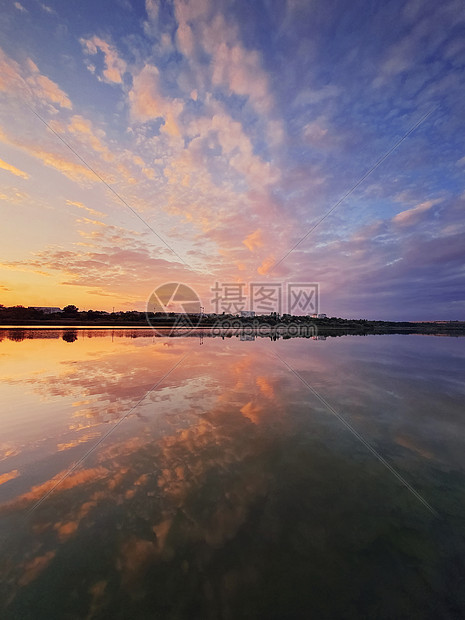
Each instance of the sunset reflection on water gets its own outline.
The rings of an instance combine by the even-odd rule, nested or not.
[[[234,338],[180,338],[155,338],[151,332],[90,330],[24,331],[3,331],[0,345],[2,421],[0,445],[0,532],[4,549],[0,563],[4,608],[10,617],[243,617],[323,617],[373,615],[382,608],[385,617],[427,614],[432,605],[440,614],[461,608],[457,567],[463,566],[463,487],[465,466],[463,404],[464,348],[461,340],[411,336],[347,337],[316,341],[307,339],[242,341]],[[275,356],[277,352],[374,446],[442,516],[437,520]]]

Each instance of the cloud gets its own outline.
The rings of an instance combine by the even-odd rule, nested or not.
[[[8,201],[9,204],[25,204],[26,201],[30,201],[31,197],[28,193],[19,190],[15,187],[9,186],[11,187],[4,188],[4,192],[0,193],[0,200]]]
[[[19,2],[15,1],[14,4],[15,8],[21,12],[28,12],[26,8]]]
[[[173,260],[172,253],[155,247],[152,243],[144,241],[146,235],[87,218],[79,218],[76,222],[80,233],[87,243],[82,246],[77,245],[72,249],[50,247],[36,253],[28,260],[3,262],[3,268],[25,270],[37,270],[44,273],[53,272],[59,275],[62,285],[84,287],[94,294],[105,295],[111,294],[113,297],[123,299],[131,304],[144,303],[155,286],[165,281],[193,282],[196,278],[194,272],[184,265]]]
[[[197,75],[208,70],[211,87],[225,87],[228,93],[246,97],[260,114],[267,113],[273,108],[273,99],[270,93],[269,77],[262,67],[261,55],[258,51],[246,49],[239,39],[237,23],[229,17],[227,21],[220,12],[213,12],[214,5],[209,3],[208,0],[198,1],[175,0],[175,16],[178,23],[176,41],[178,49],[189,61],[191,65],[196,65],[195,70]],[[200,56],[206,53],[212,58],[208,68],[201,63]]]
[[[45,75],[41,74],[37,66],[31,59],[27,59],[25,63],[21,65],[9,57],[0,48],[0,89],[12,96],[29,100],[35,102],[38,100],[45,104],[57,104],[60,108],[71,109],[72,105],[70,100],[66,93],[53,81]]]
[[[16,176],[20,177],[24,179],[28,179],[29,175],[25,172],[6,162],[0,159],[0,168],[9,172]]]
[[[70,206],[74,206],[80,209],[82,209],[86,211],[92,215],[99,217],[107,217],[107,214],[101,212],[88,207],[82,203],[76,201],[66,200],[66,204]]]
[[[61,108],[72,109],[72,105],[70,100],[64,91],[54,82],[46,76],[41,74],[34,62],[28,59],[27,66],[31,72],[30,76],[26,78],[27,83],[31,86],[34,94],[39,98],[45,101],[58,104]]]
[[[175,137],[180,136],[180,130],[178,124],[178,119],[183,107],[182,102],[177,99],[168,99],[161,94],[160,81],[160,74],[156,66],[148,64],[133,78],[133,85],[129,95],[130,108],[132,118],[139,122],[144,122],[158,118],[164,118],[164,124],[161,129],[169,135]]]
[[[81,38],[80,42],[83,47],[85,53],[91,56],[97,55],[100,50],[104,57],[104,68],[102,74],[99,79],[107,83],[120,84],[123,82],[123,76],[126,71],[127,66],[125,61],[119,56],[115,47],[96,35],[89,39]]]
[[[436,112],[401,145],[364,184],[285,260],[284,269],[297,276],[310,273],[324,282],[326,293],[347,303],[350,285],[376,305],[378,298],[367,289],[372,274],[401,288],[393,273],[412,277],[405,264],[420,236],[452,236],[463,231],[461,213],[445,216],[446,205],[433,206],[435,197],[461,191],[459,168],[464,162],[460,118],[463,84],[460,72],[464,49],[453,24],[455,3],[425,3],[414,19],[400,11],[397,30],[380,26],[396,22],[391,8],[362,13],[351,7],[335,31],[334,13],[326,7],[312,16],[312,7],[301,1],[290,22],[287,15],[290,2],[280,10],[201,0],[175,0],[170,4],[146,0],[147,28],[124,38],[112,20],[135,19],[135,12],[119,14],[118,2],[103,31],[90,22],[76,35],[88,68],[103,82],[124,86],[115,102],[112,89],[90,80],[99,93],[99,107],[72,109],[69,96],[52,79],[73,59],[58,55],[51,76],[41,75],[41,55],[19,62],[0,54],[0,88],[11,96],[10,117],[4,124],[9,143],[85,186],[97,180],[74,156],[19,107],[20,99],[37,109],[52,127],[139,212],[168,238],[177,238],[194,265],[231,280],[269,274],[270,268],[399,138],[434,98]],[[75,253],[69,260],[73,272],[64,271],[63,282],[79,281],[95,294],[106,295],[124,288],[101,254],[122,262],[126,282],[138,276],[129,263],[141,264],[165,256],[96,221],[102,219],[97,202],[80,191],[74,195],[82,202],[67,201],[67,212],[87,215],[78,224],[81,246],[62,246]],[[78,271],[80,261],[91,270],[95,261],[108,276],[113,288],[92,288],[91,279]],[[4,189],[0,199],[13,199],[16,192]],[[396,196],[408,189],[412,193],[399,204]],[[114,252],[129,245],[137,254]],[[373,88],[375,76],[382,78],[383,88]],[[369,231],[363,224],[380,219]],[[440,105],[447,90],[447,106]]]
[[[269,91],[268,77],[261,67],[260,55],[255,51],[247,51],[239,44],[230,47],[222,41],[217,48],[212,48],[213,62],[212,85],[226,85],[232,93],[249,98],[259,113],[268,113],[272,106],[272,98]]]
[[[145,0],[145,6],[147,14],[148,19],[143,22],[143,27],[144,31],[147,36],[158,37],[160,33],[159,14],[159,0]]]
[[[244,130],[241,123],[232,119],[220,106],[215,104],[211,106],[212,115],[195,120],[189,126],[186,131],[187,135],[193,138],[189,148],[194,149],[199,147],[199,143],[202,143],[201,149],[208,148],[212,138],[216,137],[223,154],[227,159],[228,166],[245,177],[251,189],[257,187],[263,187],[277,183],[280,177],[279,170],[269,162],[265,161],[255,154],[253,145],[250,138]]]
[[[393,217],[392,221],[397,224],[404,226],[405,225],[411,225],[417,223],[421,219],[423,214],[428,211],[434,206],[442,202],[442,199],[436,199],[434,200],[429,200],[419,204],[413,208],[404,211],[399,213]]]
[[[48,122],[51,129],[63,138],[65,143],[72,144],[75,152],[74,154],[51,134],[47,134],[47,140],[42,139],[36,143],[32,142],[30,138],[22,139],[11,131],[7,132],[0,128],[0,140],[17,148],[42,161],[46,166],[56,169],[72,180],[80,183],[99,182],[103,177],[107,183],[124,182],[130,186],[138,182],[132,170],[135,165],[146,178],[153,178],[153,170],[146,166],[144,160],[128,150],[122,150],[116,155],[104,140],[106,136],[105,131],[96,126],[89,120],[80,115],[73,115],[68,123],[54,118]],[[83,161],[88,162],[89,166],[85,165]]]
[[[459,24],[465,22],[465,14],[462,3],[446,2],[438,4],[430,4],[430,13],[428,17],[422,16],[412,19],[407,10],[396,25],[402,36],[390,44],[380,66],[378,75],[372,84],[376,87],[382,86],[401,74],[410,72],[415,68],[418,74],[418,70],[429,64],[430,59],[434,58],[436,62],[441,62],[438,51],[445,42],[451,43],[451,31]],[[422,85],[430,79],[430,75],[425,74]],[[417,3],[416,8],[420,7],[421,3]],[[411,5],[416,5],[412,1]]]
[[[57,103],[61,107],[71,109],[72,107],[71,102],[65,93],[59,88],[57,84],[44,75],[37,75],[27,80],[34,88],[38,86],[40,87],[38,95],[53,103]]]
[[[324,144],[327,136],[328,130],[324,116],[317,119],[306,124],[303,128],[303,136],[307,142],[313,145],[319,145]]]
[[[30,143],[26,143],[12,136],[8,135],[0,128],[0,141],[18,148],[23,151],[39,160],[45,165],[65,174],[71,180],[80,182],[85,181],[90,181],[95,182],[99,180],[90,169],[83,165],[74,161],[63,154],[51,152],[44,149],[41,145]]]
[[[69,132],[81,140],[94,151],[101,154],[103,158],[106,162],[110,162],[114,161],[115,157],[113,153],[109,149],[102,141],[99,136],[102,138],[106,135],[104,131],[93,126],[91,121],[79,115],[74,115],[67,127]]]
[[[20,475],[18,469],[17,471],[16,469],[9,472],[0,475],[0,485],[1,485],[13,479],[14,479]]]
[[[49,6],[45,4],[41,3],[40,4],[41,8],[47,13],[51,15],[57,15],[57,12]]]
[[[306,107],[310,105],[314,105],[329,100],[334,99],[341,95],[341,88],[333,84],[328,84],[320,88],[304,89],[299,91],[294,101],[294,107]]]
[[[261,275],[266,275],[270,269],[275,263],[276,259],[274,255],[270,255],[264,259],[261,265],[257,268],[257,272]]]
[[[19,65],[5,54],[0,47],[0,90],[5,91],[15,91],[22,86],[22,78],[21,78]]]
[[[243,243],[252,253],[255,249],[263,247],[264,244],[262,236],[262,230],[258,229],[251,233],[243,240]]]

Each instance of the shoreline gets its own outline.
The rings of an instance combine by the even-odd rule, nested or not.
[[[408,335],[412,334],[454,337],[465,337],[465,322],[460,321],[443,323],[426,322],[418,323],[346,320],[340,319],[329,319],[312,322],[293,317],[298,320],[289,324],[285,322],[273,324],[265,322],[240,321],[240,319],[229,320],[229,325],[220,325],[216,322],[195,326],[179,326],[163,324],[153,326],[146,323],[136,322],[113,324],[94,322],[90,323],[82,321],[67,322],[45,321],[31,321],[27,323],[11,322],[0,324],[0,331],[16,331],[27,330],[34,332],[41,330],[86,331],[108,330],[119,331],[129,330],[136,331],[151,331],[154,335],[165,336],[202,335],[215,337],[246,336],[271,337],[275,334],[286,337],[299,337],[314,338],[337,337],[347,335]]]

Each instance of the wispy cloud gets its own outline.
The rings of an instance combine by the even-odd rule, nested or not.
[[[412,225],[418,222],[421,218],[423,214],[429,210],[434,206],[441,203],[443,199],[437,199],[435,200],[429,200],[419,204],[412,208],[401,212],[394,216],[393,221],[394,222],[401,225]]]
[[[27,10],[20,2],[16,1],[15,3],[14,1],[14,7],[21,12],[28,12]]]
[[[29,175],[25,172],[6,162],[0,159],[0,168],[9,172],[16,176],[20,177],[24,179],[28,179]]]

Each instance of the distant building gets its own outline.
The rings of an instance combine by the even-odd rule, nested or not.
[[[314,313],[310,315],[312,319],[313,318],[318,318],[318,314],[316,313]]]
[[[255,317],[255,311],[246,310],[242,310],[240,313],[241,318],[251,318]]]
[[[322,319],[328,318],[326,317],[328,316],[324,313],[321,313],[317,315],[317,318]]]
[[[60,308],[58,307],[31,307],[29,308],[34,309],[40,311],[45,314],[60,313],[64,311]]]

